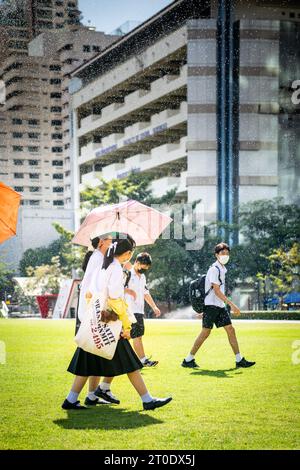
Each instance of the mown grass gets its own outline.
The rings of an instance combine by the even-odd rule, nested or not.
[[[74,350],[73,334],[74,324],[69,320],[54,321],[0,320],[0,340],[6,345],[6,363],[0,366],[0,449],[147,449],[151,450],[173,449],[300,449],[300,366],[292,362],[293,342],[300,339],[300,324],[248,323],[237,323],[236,328],[242,352],[247,358],[258,361],[252,369],[235,369],[234,359],[224,331],[215,329],[197,357],[202,369],[195,371],[181,368],[180,363],[189,350],[200,327],[200,322],[194,321],[175,322],[157,321],[148,322],[144,341],[147,353],[160,360],[158,368],[143,370],[143,376],[151,393],[156,396],[173,395],[173,401],[166,407],[150,412],[143,412],[140,399],[125,376],[116,378],[112,390],[121,400],[120,406],[102,406],[83,412],[61,410],[61,404],[69,389],[73,378],[66,370]],[[80,397],[83,402],[85,390]]]

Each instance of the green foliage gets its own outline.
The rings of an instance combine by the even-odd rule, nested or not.
[[[59,258],[60,257],[56,256],[51,259],[51,264],[47,265],[43,265],[33,268],[31,267],[27,268],[27,275],[33,278],[31,282],[28,283],[28,289],[34,291],[37,285],[40,290],[41,290],[41,294],[58,294],[61,280],[65,277],[63,276]]]

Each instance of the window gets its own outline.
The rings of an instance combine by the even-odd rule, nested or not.
[[[56,64],[53,64],[49,66],[49,70],[52,71],[61,71],[61,66]]]
[[[51,107],[50,110],[51,112],[60,113],[62,110],[62,108],[60,107],[55,106],[57,107]]]
[[[62,187],[54,187],[53,189],[53,193],[62,193],[64,190],[64,188]]]
[[[14,178],[17,179],[23,179],[24,178],[24,174],[22,173],[14,173]]]
[[[24,163],[24,161],[19,159],[15,159],[14,161],[14,165],[22,166]]]
[[[63,166],[63,161],[61,160],[53,160],[52,165],[53,166]]]
[[[15,132],[13,132],[13,138],[22,138],[23,137],[23,133]]]
[[[99,46],[93,46],[93,51],[98,52],[102,51],[101,50],[101,47]]]
[[[55,153],[61,153],[63,152],[63,148],[61,147],[52,147],[52,152]]]
[[[31,139],[39,139],[40,135],[39,133],[28,133],[28,137]]]
[[[30,173],[29,176],[30,179],[36,179],[34,180],[39,179],[40,174],[39,176],[39,174]]]
[[[15,191],[20,192],[24,192],[24,187],[20,186],[15,186],[14,189]]]
[[[40,191],[40,187],[29,187],[29,191],[32,193],[35,193]]]
[[[57,78],[54,78],[50,79],[50,84],[52,85],[57,84],[61,84],[61,79]]]
[[[56,12],[56,17],[60,17],[60,18],[64,16],[63,12]]]
[[[30,153],[35,153],[39,152],[39,147],[34,146],[30,146],[29,145],[28,150]]]
[[[13,146],[13,151],[16,152],[22,152],[23,151],[23,147],[21,146]]]
[[[50,98],[53,99],[60,99],[62,95],[61,93],[57,92],[53,92],[50,94]]]
[[[12,119],[12,124],[15,125],[21,125],[22,123],[22,119],[19,119],[16,118]]]
[[[57,140],[61,140],[63,136],[62,135],[61,133],[56,133],[51,135],[52,139]]]
[[[53,179],[62,180],[63,178],[63,174],[53,174]]]
[[[83,45],[83,52],[89,53],[90,51],[91,53],[91,46],[87,45]]]
[[[28,161],[30,166],[38,166],[39,162],[39,160],[30,160]]]
[[[40,201],[38,200],[30,200],[29,203],[30,206],[38,206],[40,205]]]
[[[52,120],[51,122],[51,126],[60,126],[62,125],[62,121],[60,120]]]
[[[53,205],[56,206],[63,206],[64,205],[64,201],[59,200],[57,201],[53,201]]]
[[[39,121],[36,119],[30,119],[29,121],[28,119],[28,124],[34,126],[35,126],[39,125]]]

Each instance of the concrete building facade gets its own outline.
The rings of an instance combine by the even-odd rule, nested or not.
[[[206,223],[217,219],[231,223],[238,204],[255,200],[283,196],[287,202],[299,202],[300,145],[299,140],[299,106],[292,103],[291,85],[300,75],[299,41],[300,37],[300,8],[298,2],[286,2],[284,9],[278,1],[240,1],[232,2],[234,16],[229,28],[233,76],[226,81],[223,34],[226,29],[227,13],[224,13],[224,24],[218,2],[177,0],[102,52],[88,63],[73,72],[72,99],[74,131],[73,144],[75,165],[78,173],[74,183],[97,185],[101,176],[106,179],[123,178],[131,172],[148,173],[153,179],[151,186],[157,196],[176,187],[178,200],[192,202],[199,199],[203,200]],[[228,134],[229,127],[233,129],[232,135]]]
[[[6,46],[6,53],[0,63],[0,75],[5,85],[5,102],[0,108],[0,177],[3,182],[18,191],[22,196],[18,236],[3,247],[6,259],[16,267],[24,251],[28,248],[47,245],[58,236],[52,226],[53,221],[63,221],[64,226],[69,229],[74,228],[74,216],[72,204],[71,187],[72,174],[71,169],[69,101],[69,90],[70,72],[106,47],[117,37],[82,26],[79,22],[79,13],[76,2],[25,2],[16,3],[25,9],[26,29],[31,41],[20,45],[20,50],[10,50],[11,41],[6,42],[6,37],[18,28],[18,16],[9,9],[11,24],[15,20],[16,25],[6,28],[6,35],[0,38]],[[25,221],[31,227],[43,226],[44,232],[38,236],[32,236],[32,232],[21,226]],[[47,21],[40,18],[41,4],[47,13]],[[31,7],[32,17],[28,14]],[[8,253],[14,253],[8,259]]]

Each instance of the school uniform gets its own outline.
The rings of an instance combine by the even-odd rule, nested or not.
[[[100,286],[99,282],[100,274],[102,268],[104,257],[100,250],[96,249],[93,253],[90,258],[80,286],[80,290],[78,307],[77,314],[79,321],[82,321],[82,318],[87,307],[86,297],[85,296],[87,292],[91,292],[92,295],[100,291]]]
[[[216,284],[220,286],[220,289],[223,294],[225,294],[225,276],[227,269],[217,260],[209,269],[206,276],[205,283],[205,291],[207,294],[205,298],[205,303],[202,322],[204,328],[212,329],[214,325],[218,328],[226,326],[232,323],[224,302],[216,296],[211,284]]]
[[[129,308],[134,315],[136,319],[136,323],[132,324],[131,334],[131,338],[135,338],[143,336],[145,332],[144,315],[144,306],[145,302],[144,298],[145,294],[149,294],[149,290],[146,284],[146,278],[144,274],[138,275],[135,270],[133,266],[130,271],[130,278],[128,284],[128,288],[134,290],[136,294],[136,299],[134,299],[132,295],[125,294],[126,303],[127,301]]]
[[[118,342],[115,354],[112,360],[108,360],[85,351],[80,348],[77,348],[73,357],[67,370],[75,375],[84,376],[101,376],[112,377],[140,370],[143,366],[139,359],[132,348],[128,340],[120,338]],[[102,308],[104,308],[107,298],[115,299],[124,298],[124,284],[122,267],[118,260],[114,259],[110,265],[106,270],[101,269],[95,285],[100,289],[97,292],[101,300]],[[91,279],[95,282],[94,278]]]

